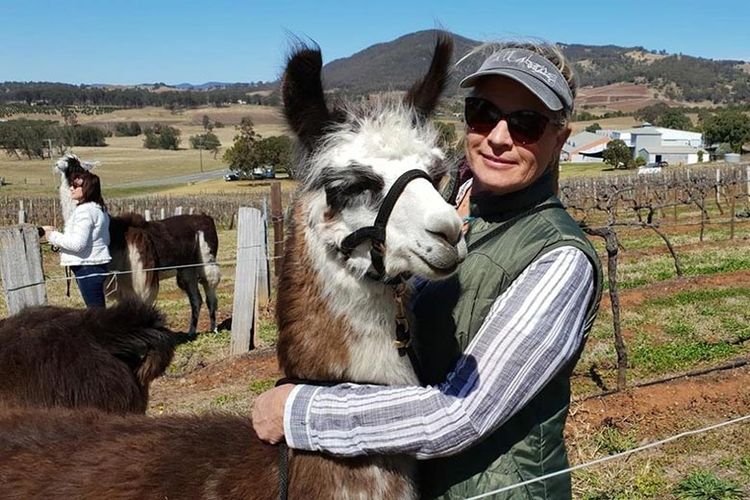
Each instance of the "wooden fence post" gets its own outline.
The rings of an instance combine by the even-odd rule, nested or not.
[[[145,209],[147,210],[144,210],[144,218],[146,221],[150,221],[152,220],[151,215],[151,213],[149,209]]]
[[[258,301],[256,291],[258,282],[259,260],[266,257],[261,253],[263,238],[261,213],[258,209],[247,207],[240,207],[237,226],[237,255],[230,350],[232,355],[245,353],[254,348],[254,333],[256,329]]]
[[[268,212],[265,198],[263,201],[261,217],[262,225],[262,232],[260,252],[258,258],[257,291],[257,304],[264,307],[268,304],[270,293],[270,284],[268,252]]]
[[[24,202],[23,200],[19,200],[18,220],[18,224],[21,225],[26,223],[26,212],[24,208]]]
[[[4,228],[0,228],[0,272],[2,277],[9,316],[15,314],[25,307],[29,306],[46,304],[47,300],[46,285],[44,279],[38,233],[36,227],[29,225],[21,225]]]
[[[182,215],[183,211],[183,207],[181,206],[177,206],[175,209],[174,214],[175,216]]]
[[[281,197],[281,186],[279,181],[271,183],[271,219],[273,223],[273,242],[274,274],[278,278],[280,271],[280,259],[283,254],[284,228],[283,220],[284,221]]]

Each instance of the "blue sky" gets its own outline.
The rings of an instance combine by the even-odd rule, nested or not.
[[[343,1],[321,0],[298,1],[284,0],[249,1],[207,0],[200,1],[120,0],[0,0],[0,81],[56,81],[72,83],[113,83],[128,84],[148,82],[191,83],[272,80],[279,76],[289,44],[289,33],[312,38],[322,47],[325,62],[350,55],[376,43],[386,42],[408,33],[440,26],[470,39],[484,40],[532,35],[552,42],[634,46],[717,59],[740,59],[750,61],[750,11],[745,0],[717,0],[701,2],[667,0],[591,1],[575,2],[539,0],[450,1],[404,0]]]

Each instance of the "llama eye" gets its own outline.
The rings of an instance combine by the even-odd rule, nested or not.
[[[360,203],[365,204],[376,203],[381,199],[384,186],[383,178],[379,175],[369,166],[353,163],[344,168],[336,169],[330,169],[323,174],[327,203],[334,211],[339,211],[345,207]]]

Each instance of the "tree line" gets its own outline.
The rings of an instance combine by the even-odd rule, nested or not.
[[[0,122],[0,149],[4,149],[8,155],[19,159],[23,158],[32,159],[50,157],[55,152],[60,156],[70,147],[75,146],[106,146],[105,137],[110,134],[97,127],[71,123],[67,124],[61,124],[55,121],[18,119]]]
[[[146,88],[135,87],[123,88],[106,88],[87,85],[76,85],[61,83],[37,82],[2,82],[0,86],[0,104],[17,104],[51,106],[108,106],[134,108],[149,106],[159,106],[168,108],[210,106],[219,106],[240,101],[253,104],[278,105],[280,101],[277,90],[265,95],[258,92],[271,88],[268,83],[250,84],[232,84],[225,87],[206,90],[165,90],[154,92]]]

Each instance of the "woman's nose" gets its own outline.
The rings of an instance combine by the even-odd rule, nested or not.
[[[512,147],[513,143],[512,137],[510,133],[508,123],[505,119],[501,119],[490,132],[487,137],[488,142],[494,147]]]

